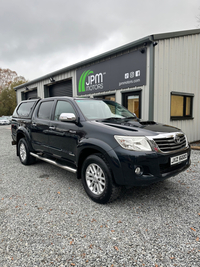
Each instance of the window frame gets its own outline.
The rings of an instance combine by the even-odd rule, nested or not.
[[[175,92],[171,92],[170,97],[170,120],[187,120],[194,119],[193,116],[193,102],[194,94],[190,93]],[[172,98],[173,94],[175,96],[179,96],[183,97],[183,116],[172,116],[171,114],[172,102]],[[190,115],[186,115],[186,100],[188,96],[191,100],[190,105]]]

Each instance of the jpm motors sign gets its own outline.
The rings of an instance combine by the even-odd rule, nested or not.
[[[100,92],[104,92],[121,89],[130,88],[137,86],[141,86],[146,84],[146,50],[144,54],[139,51],[135,51],[124,55],[109,59],[103,62],[98,63],[88,67],[77,70],[77,94],[80,95],[90,94]]]

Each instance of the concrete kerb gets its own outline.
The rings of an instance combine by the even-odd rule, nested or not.
[[[190,143],[191,147],[191,149],[196,150],[200,150],[200,141],[198,141]]]

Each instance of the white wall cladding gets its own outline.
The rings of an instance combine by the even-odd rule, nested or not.
[[[187,135],[190,142],[200,140],[200,103],[199,105],[200,96],[200,34],[195,34],[193,35],[188,35],[181,37],[159,40],[157,46],[155,46],[154,90],[154,120],[175,126],[181,128]],[[174,121],[170,120],[170,106],[171,92],[173,91],[194,94],[193,111],[194,120],[182,120]]]

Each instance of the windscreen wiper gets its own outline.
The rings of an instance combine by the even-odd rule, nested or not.
[[[131,119],[136,120],[140,120],[135,116],[132,116],[124,118],[124,121],[130,120]]]
[[[99,119],[95,121],[108,121],[117,120],[121,120],[125,118],[113,117],[108,117],[110,118]]]

